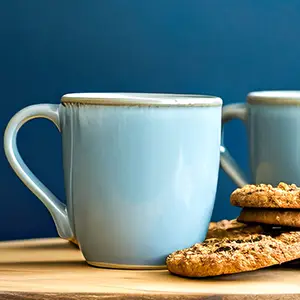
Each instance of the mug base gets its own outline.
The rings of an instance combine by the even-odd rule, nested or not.
[[[167,269],[167,266],[165,265],[134,265],[118,264],[99,262],[85,261],[90,265],[96,267],[113,269],[117,269],[134,270],[162,270]]]

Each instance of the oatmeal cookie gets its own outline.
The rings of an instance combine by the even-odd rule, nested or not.
[[[285,183],[280,182],[276,188],[268,184],[249,185],[245,185],[244,187],[236,189],[231,195],[230,200],[231,204],[235,206],[244,207],[271,208],[281,208],[296,209],[300,209],[300,189],[294,184],[289,185]]]
[[[211,222],[206,236],[206,239],[213,238],[232,237],[236,237],[242,235],[248,234],[259,233],[263,232],[263,228],[259,225],[248,225],[244,223],[238,222],[237,218],[232,220],[224,220],[217,222]]]
[[[285,226],[294,227],[300,227],[300,210],[295,210],[272,209],[250,208],[243,208],[237,221],[248,223],[260,223],[265,224]]]
[[[167,267],[170,273],[187,277],[204,277],[213,276],[251,271],[291,261],[300,257],[300,232],[295,231],[285,232],[278,232],[276,235],[273,230],[271,234],[249,234],[243,237],[229,238],[210,238],[201,243],[196,244],[192,247],[176,251],[169,255],[166,260]]]

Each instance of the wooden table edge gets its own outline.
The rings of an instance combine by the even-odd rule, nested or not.
[[[217,294],[181,293],[159,292],[155,293],[151,292],[127,293],[82,293],[84,292],[76,293],[33,292],[24,292],[0,291],[0,298],[4,300],[17,300],[21,299],[28,300],[26,299],[35,300],[46,300],[50,299],[61,300],[69,300],[73,299],[80,300],[84,299],[87,300],[101,299],[110,300],[114,299],[123,300],[170,300],[170,299],[175,300],[183,299],[188,300],[241,300],[248,299],[255,300],[278,299],[283,300],[296,299],[300,299],[300,293],[282,294],[250,294],[246,295],[240,294]]]
[[[272,289],[264,292],[257,290],[243,295],[243,286],[238,292],[233,288],[232,290],[220,291],[216,294],[214,289],[205,292],[197,291],[190,291],[186,292],[178,291],[159,291],[157,287],[150,291],[145,289],[141,286],[135,288],[126,286],[114,293],[109,290],[96,292],[86,291],[73,292],[71,287],[66,287],[64,292],[54,291],[52,287],[43,291],[33,291],[31,288],[24,291],[15,287],[11,289],[3,286],[0,292],[0,299],[7,300],[29,299],[36,300],[36,299],[43,300],[54,299],[58,300],[65,299],[75,299],[79,300],[84,299],[102,299],[111,300],[109,299],[134,300],[138,299],[147,300],[152,300],[161,299],[165,300],[174,299],[179,299],[194,300],[198,299],[217,300],[237,300],[252,299],[250,300],[280,299],[284,300],[289,299],[300,299],[300,281],[297,272],[297,281],[293,281],[297,288],[299,283],[299,288],[293,290],[294,293],[290,293],[288,285],[280,294],[281,289]],[[45,251],[45,259],[52,258],[52,249],[47,246],[63,245],[62,249],[58,248],[56,251],[62,251],[61,259],[63,260],[70,255],[68,251],[70,250],[75,259],[79,261],[84,260],[79,256],[80,250],[67,242],[58,238],[46,238],[42,239],[37,239],[13,241],[4,241],[0,243],[0,249],[5,251],[10,255],[10,246],[14,250],[12,254],[12,263],[17,250],[23,251],[25,245],[30,245],[26,252],[26,258],[30,257],[29,262],[34,261],[36,248],[40,251]],[[54,262],[53,259],[49,261]]]

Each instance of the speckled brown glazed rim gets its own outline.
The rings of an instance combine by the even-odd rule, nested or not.
[[[247,102],[250,104],[254,104],[254,105],[258,104],[279,105],[300,105],[300,89],[299,91],[295,90],[272,90],[268,91],[258,91],[250,92],[247,96]]]
[[[205,107],[210,106],[222,106],[223,103],[221,98],[214,96],[207,95],[185,94],[169,94],[147,93],[70,93],[62,96],[61,101],[64,104],[72,103],[75,104],[89,104],[98,105],[127,106],[201,106]]]

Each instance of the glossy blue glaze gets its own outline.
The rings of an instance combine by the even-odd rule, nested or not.
[[[60,237],[77,242],[86,260],[92,265],[129,268],[142,267],[159,267],[165,265],[166,256],[175,250],[185,248],[203,240],[206,234],[214,205],[219,169],[221,125],[221,100],[206,99],[212,103],[216,100],[219,104],[207,105],[202,98],[188,98],[186,104],[183,99],[167,95],[162,96],[152,95],[149,101],[145,97],[143,105],[124,105],[125,101],[132,101],[145,96],[137,95],[132,100],[130,94],[124,96],[123,104],[118,104],[117,94],[110,94],[108,102],[114,101],[114,105],[90,104],[79,104],[71,97],[74,102],[57,105],[41,104],[27,107],[17,113],[10,121],[6,129],[4,139],[5,152],[9,162],[16,173],[32,192],[45,204],[52,216]],[[22,124],[31,119],[40,117],[50,119],[62,133],[63,158],[66,198],[66,206],[57,199],[46,186],[42,184],[28,168],[20,156],[16,144],[17,133]],[[201,106],[186,105],[194,101],[201,101]],[[85,101],[95,101],[90,93]]]
[[[75,220],[74,233],[84,255],[89,262],[101,262],[117,264],[150,265],[164,265],[166,256],[174,250],[190,246],[204,239],[214,204],[218,175],[221,107],[138,107],[75,105],[70,104],[60,109],[63,144],[63,154],[65,174],[65,184],[67,191],[70,220]]]

